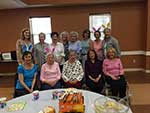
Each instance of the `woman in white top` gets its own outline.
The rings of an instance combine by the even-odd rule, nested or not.
[[[51,33],[52,43],[50,45],[50,52],[53,53],[55,60],[55,61],[59,63],[61,71],[62,69],[62,68],[64,61],[64,55],[65,57],[64,51],[64,47],[62,43],[58,42],[59,41],[58,37],[59,39],[59,34],[57,32],[53,32]]]

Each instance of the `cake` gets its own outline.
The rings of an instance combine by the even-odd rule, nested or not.
[[[84,113],[85,109],[84,100],[84,98],[81,92],[74,92],[70,91],[72,92],[68,92],[64,94],[62,98],[59,99],[59,113]]]

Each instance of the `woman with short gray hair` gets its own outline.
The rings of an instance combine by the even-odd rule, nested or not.
[[[69,60],[67,60],[64,64],[62,74],[62,78],[64,82],[64,85],[66,88],[71,87],[77,88],[81,88],[81,84],[82,86],[81,82],[83,78],[84,74],[84,73],[81,63],[80,64],[79,60],[76,59],[76,52],[74,50],[70,50],[69,53]]]
[[[66,31],[62,31],[64,32],[60,33],[60,42],[63,43],[64,47],[64,53],[65,55],[64,58],[66,62],[68,59],[69,49],[68,51],[69,45],[69,40],[68,42],[69,38],[69,33]]]
[[[75,51],[77,55],[77,59],[80,59],[81,52],[82,48],[81,47],[81,43],[78,39],[78,32],[72,31],[70,33],[70,37],[69,48],[67,49],[72,50],[74,50]]]

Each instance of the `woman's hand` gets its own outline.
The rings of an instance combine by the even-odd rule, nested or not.
[[[96,80],[89,75],[89,77],[92,81],[96,82],[94,81]]]
[[[47,84],[53,87],[57,82],[58,81],[48,81],[44,79],[42,82]]]
[[[33,91],[32,87],[30,90],[29,88],[29,93],[32,93]]]
[[[33,88],[31,88],[30,91],[31,94],[33,92]]]
[[[100,79],[101,77],[101,73],[95,80],[95,81],[97,84]]]
[[[121,78],[117,76],[118,77],[114,76],[112,76],[110,77],[114,80],[119,80]]]
[[[53,86],[51,87],[56,86],[54,85],[58,82],[56,81],[52,81],[48,83],[50,83],[50,86]]]
[[[75,84],[79,81],[76,80],[72,80],[74,81],[69,81],[70,84]]]
[[[95,79],[90,76],[89,77],[93,82],[97,83],[99,81],[100,77],[99,76]]]

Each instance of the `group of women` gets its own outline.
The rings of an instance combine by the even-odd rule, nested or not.
[[[106,81],[110,84],[113,97],[114,96],[120,96],[122,99],[125,95],[126,91],[126,80],[125,82],[123,67],[120,58],[120,51],[118,42],[115,38],[111,36],[111,31],[108,27],[104,31],[105,36],[103,41],[100,38],[102,33],[98,30],[94,32],[95,40],[90,40],[90,31],[87,29],[83,31],[81,41],[77,32],[73,31],[69,33],[65,31],[59,34],[56,32],[51,33],[52,42],[53,43],[49,44],[45,42],[45,34],[40,32],[39,37],[39,43],[33,45],[31,39],[30,33],[28,29],[24,29],[22,32],[22,38],[17,41],[16,45],[17,51],[16,49],[18,64],[19,64],[18,69],[18,78],[16,86],[16,97],[24,94],[31,93],[34,89],[37,80],[39,80],[41,90],[45,90],[49,89],[66,87],[64,88],[72,87],[77,88],[81,88],[84,83],[90,90],[101,94]]]

